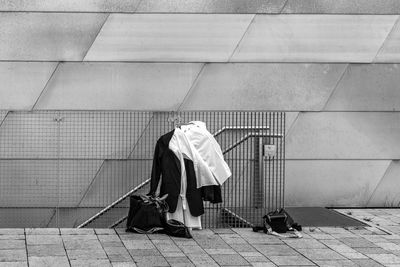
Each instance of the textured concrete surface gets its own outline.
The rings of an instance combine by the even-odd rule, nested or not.
[[[122,229],[106,229],[28,228],[0,229],[0,266],[136,266],[400,266],[400,209],[340,209],[339,212],[363,221],[369,225],[365,227],[322,227],[316,228],[305,227],[303,233],[304,239],[281,238],[254,232],[247,228],[221,229],[207,229],[193,232],[194,239],[175,238],[160,234],[146,235],[127,233]]]

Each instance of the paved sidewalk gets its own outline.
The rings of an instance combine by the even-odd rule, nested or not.
[[[361,209],[359,210],[341,210],[339,211],[369,223],[368,227],[348,228],[322,227],[318,228],[305,228],[303,232],[304,239],[281,239],[261,233],[255,233],[248,229],[239,228],[231,229],[221,229],[194,231],[194,239],[171,238],[164,235],[145,235],[125,233],[123,229],[59,229],[0,229],[0,266],[27,266],[31,267],[40,266],[97,266],[251,266],[400,266],[400,209]]]

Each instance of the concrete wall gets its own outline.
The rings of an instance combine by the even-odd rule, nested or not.
[[[400,106],[400,4],[393,0],[359,1],[310,0],[244,1],[133,1],[119,0],[111,3],[103,0],[80,1],[70,0],[56,5],[54,1],[0,1],[0,101],[0,110],[161,110],[165,111],[188,110],[259,110],[288,112],[287,125],[286,205],[291,206],[399,206],[397,186],[399,168]],[[1,123],[6,112],[0,112],[0,134],[16,137],[8,129],[21,118],[11,116]],[[88,186],[90,179],[85,172],[79,185]],[[35,146],[41,146],[40,129],[37,130]],[[15,156],[20,152],[13,150],[3,157]],[[94,196],[99,193],[89,191]]]

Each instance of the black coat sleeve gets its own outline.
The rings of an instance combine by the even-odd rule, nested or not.
[[[156,145],[153,158],[153,162],[151,175],[150,190],[148,194],[149,195],[155,195],[160,179],[161,175],[161,156],[162,150],[160,142],[158,141]]]

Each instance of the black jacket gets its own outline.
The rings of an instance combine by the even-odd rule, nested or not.
[[[176,209],[181,187],[181,168],[179,160],[176,156],[173,151],[169,149],[169,143],[174,133],[174,130],[165,134],[159,138],[156,144],[153,160],[150,189],[149,195],[155,195],[161,176],[160,196],[168,194],[166,201],[169,206],[169,212],[174,213]],[[190,212],[194,216],[199,216],[204,214],[203,200],[212,202],[213,203],[221,203],[222,201],[220,186],[206,186],[198,189],[196,186],[196,177],[192,160],[184,159],[187,177],[187,189],[186,196]]]

